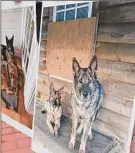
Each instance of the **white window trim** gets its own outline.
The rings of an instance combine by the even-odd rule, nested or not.
[[[38,45],[36,37],[36,5],[34,5],[32,9],[32,11],[30,7],[28,7],[23,9],[23,15],[22,32],[22,66],[24,73],[25,77],[24,92],[24,100],[25,108],[28,113],[33,114],[34,108],[35,96],[36,92],[35,91],[36,83],[36,79],[38,71],[37,55],[38,50],[37,49]],[[33,30],[33,34],[31,36],[31,31],[31,27],[28,26],[31,26],[32,22],[34,22],[34,29],[32,29]],[[26,23],[28,19],[29,24],[26,27]],[[30,47],[30,53],[29,51],[29,47]],[[27,65],[27,69],[26,70],[26,65]],[[30,43],[32,40],[32,42],[30,45]],[[31,45],[31,46],[32,47],[28,46]],[[27,36],[26,34],[27,32]],[[28,66],[27,64],[28,63]]]
[[[80,3],[84,3],[85,2],[73,3],[70,4],[75,4],[75,7],[67,8],[66,7],[67,4],[62,4],[65,5],[65,8],[61,10],[56,11],[58,10],[56,10],[57,6],[60,6],[58,5],[53,7],[53,22],[56,22],[56,14],[60,12],[64,12],[64,22],[65,20],[66,11],[73,10],[75,9],[75,19],[74,20],[78,19],[77,18],[77,9],[79,8],[83,8],[88,6],[89,7],[88,12],[88,17],[91,17],[92,13],[92,9],[93,3],[92,1],[84,1],[89,3],[84,5],[78,6],[76,5]]]

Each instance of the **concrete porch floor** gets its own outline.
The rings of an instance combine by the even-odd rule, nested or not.
[[[2,153],[34,153],[31,150],[31,139],[27,136],[17,130],[6,123],[4,122],[2,122],[2,143],[1,141],[2,145]]]
[[[61,124],[62,125],[60,130],[59,137],[52,136],[49,132],[48,128],[46,125],[45,119],[45,115],[41,113],[41,104],[37,102],[36,105],[36,109],[34,123],[34,138],[33,143],[40,145],[42,148],[47,149],[53,153],[55,153],[57,149],[57,153],[63,153],[61,152],[68,153],[78,153],[80,142],[80,136],[77,137],[77,141],[76,143],[75,150],[69,149],[68,147],[68,143],[70,139],[71,125],[71,120],[68,118],[64,116],[63,116]],[[111,137],[105,135],[101,133],[94,130],[93,131],[93,139],[92,141],[88,140],[87,146],[86,149],[86,153],[124,153],[123,147],[118,141]]]

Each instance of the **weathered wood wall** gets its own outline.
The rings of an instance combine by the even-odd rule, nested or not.
[[[135,31],[135,2],[132,0],[128,1],[124,0],[125,1],[115,1],[101,2],[100,13],[97,42],[99,44],[96,50],[99,61],[98,78],[102,84],[104,89],[104,101],[100,113],[98,114],[98,118],[94,126],[98,129],[119,139],[120,141],[125,142],[127,141],[128,132],[131,114],[133,103],[133,99],[135,92]],[[46,48],[47,41],[47,37],[44,35],[41,46],[40,71],[39,70],[38,87],[37,96],[41,101],[45,101],[48,97],[49,91],[49,81],[48,76],[45,70],[46,66],[45,62],[46,58],[47,46]],[[53,78],[51,80],[57,88],[61,87],[61,86],[65,85],[65,97],[63,101],[64,112],[69,115],[72,113],[70,102],[70,98],[71,88],[72,84],[68,82]],[[49,18],[49,13],[43,14]],[[43,22],[43,26],[46,24]],[[46,32],[47,35],[47,29]]]

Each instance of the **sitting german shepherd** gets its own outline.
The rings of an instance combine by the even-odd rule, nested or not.
[[[82,130],[83,131],[79,153],[85,153],[86,144],[88,136],[89,136],[92,141],[92,124],[95,120],[103,99],[103,90],[101,85],[98,81],[97,79],[96,72],[98,65],[97,57],[95,55],[92,59],[90,64],[88,68],[81,68],[79,64],[76,59],[77,58],[73,58],[72,65],[74,77],[74,81],[72,93],[72,98],[71,103],[73,111],[72,118],[72,128],[71,139],[69,143],[69,148],[74,148],[76,139],[76,134],[81,134]],[[77,130],[77,125],[79,121],[80,123],[80,124]]]
[[[14,36],[10,39],[9,40],[7,36],[6,35],[6,40],[7,46],[1,45],[2,53],[2,58],[3,62],[1,64],[1,71],[2,75],[1,80],[2,87],[1,85],[1,90],[6,92],[7,95],[17,95],[17,91],[18,85],[22,86],[22,82],[20,81],[23,81],[23,73],[21,68],[17,65],[16,60],[14,54],[14,49],[13,44]],[[4,105],[5,105],[7,109],[8,108],[14,109],[16,110],[17,105],[11,102],[6,102],[4,99],[5,103]]]
[[[49,100],[47,102],[46,101],[42,110],[42,113],[46,113],[45,112],[47,113],[46,119],[46,123],[48,126],[51,134],[57,136],[58,136],[58,131],[60,127],[60,122],[62,114],[62,108],[61,103],[62,99],[61,95],[62,93],[63,87],[58,90],[55,90],[53,85],[51,82],[50,87],[50,91]]]

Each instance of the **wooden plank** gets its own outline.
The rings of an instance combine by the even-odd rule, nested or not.
[[[134,64],[130,63],[123,62],[109,61],[111,60],[98,59],[99,63],[98,74],[100,76],[111,78],[112,78],[122,81],[129,83],[134,84],[135,87],[135,62]]]
[[[122,22],[120,23],[127,22],[135,22],[135,2],[133,3],[132,3],[124,5],[117,5],[114,7],[104,7],[106,8],[102,7],[104,8],[101,7],[100,12],[100,16],[99,23],[117,23]]]
[[[108,134],[115,137],[116,138],[120,141],[126,144],[127,143],[128,133],[129,132],[125,132],[120,130],[116,128],[111,126],[111,125],[105,123],[99,120],[96,120],[96,121],[93,126],[95,128],[99,130],[100,131],[105,132],[103,133]]]
[[[61,77],[67,79],[72,80],[72,57],[76,57],[81,64],[83,66],[84,66],[88,65],[92,56],[94,41],[94,34],[96,22],[96,18],[92,16],[92,18],[81,19],[69,21],[59,22],[55,22],[49,23],[48,33],[47,40],[47,61],[46,66],[47,64],[47,70],[50,74]]]
[[[101,108],[97,116],[98,119],[112,126],[113,127],[114,127],[121,130],[122,131],[128,132],[130,124],[130,118],[124,116],[120,114],[118,114],[112,111],[108,110],[104,108]]]
[[[131,101],[125,100],[121,98],[116,97],[105,94],[104,95],[104,99],[102,105],[102,107],[114,112],[125,116],[127,117],[131,117],[132,107],[133,109],[133,103]]]
[[[111,6],[118,5],[125,4],[125,5],[129,3],[135,2],[135,0],[108,0],[110,1],[105,0],[103,2],[102,0],[100,4],[103,8],[103,6]]]
[[[132,101],[133,102],[135,91],[135,85],[123,82],[123,81],[116,80],[109,78],[107,78],[99,77],[99,81],[100,81],[103,87],[104,92],[107,94],[121,98]]]
[[[105,59],[109,60],[122,62],[135,63],[135,50],[134,52],[135,48],[135,45],[131,44],[125,44],[109,43],[105,43],[101,44],[98,48],[97,46],[96,53],[98,57],[98,58]]]
[[[116,24],[99,24],[98,33],[97,41],[108,42],[118,43],[122,43],[135,44],[135,23],[118,23]]]
[[[123,99],[128,100],[133,102],[135,87],[135,85],[121,81],[110,78],[100,77],[98,77],[98,79],[101,83],[103,87],[104,91],[104,93],[105,93],[112,96],[118,97]],[[57,79],[53,78],[50,78],[50,80],[55,84],[53,85],[57,88],[61,88],[59,87],[64,86],[64,88],[65,92],[70,93],[71,93],[72,88],[72,84],[64,81],[62,80]],[[44,78],[40,79],[40,83],[44,83],[44,84],[47,83],[49,85],[47,81],[48,75],[44,74],[42,74],[42,78],[43,76]],[[47,93],[47,88],[43,85],[42,85],[43,86],[39,89],[41,89],[41,93],[42,91],[46,91]],[[41,78],[41,76],[39,77]],[[48,87],[49,89],[49,86]]]

